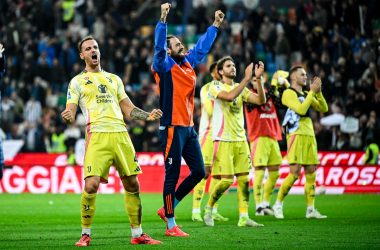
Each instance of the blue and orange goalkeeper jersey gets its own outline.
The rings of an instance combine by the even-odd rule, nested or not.
[[[167,46],[166,42],[167,30],[167,23],[158,22],[155,31],[155,50],[154,59],[152,67],[152,71],[159,88],[160,100],[160,109],[164,112],[160,122],[160,126],[168,126],[172,125],[183,126],[193,126],[194,95],[196,82],[196,76],[194,67],[201,62],[210,50],[213,43],[217,37],[218,29],[214,26],[210,26],[205,34],[200,37],[194,48],[188,51],[183,61],[177,64],[174,59],[167,54]]]

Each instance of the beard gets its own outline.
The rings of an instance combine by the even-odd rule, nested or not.
[[[185,55],[181,54],[172,54],[171,56],[177,63],[181,62],[185,59]]]
[[[236,76],[236,73],[225,73],[224,76],[225,77],[233,80]]]
[[[170,55],[177,63],[182,62],[185,58],[185,54],[182,54],[183,50],[182,48],[181,50],[180,50],[177,52],[172,51],[172,53]]]

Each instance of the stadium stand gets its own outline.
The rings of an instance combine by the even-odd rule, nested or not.
[[[212,22],[207,19],[218,8],[226,13],[225,25],[208,59],[198,69],[197,98],[203,81],[208,83],[207,64],[226,55],[231,55],[237,64],[240,75],[248,61],[264,61],[268,77],[277,69],[287,70],[293,64],[304,64],[312,75],[318,75],[322,78],[324,93],[330,107],[328,115],[337,113],[354,119],[348,119],[343,127],[336,125],[322,125],[320,121],[321,115],[314,112],[312,116],[320,150],[362,150],[368,141],[376,141],[380,145],[380,56],[380,2],[375,0],[360,1],[356,0],[330,1],[317,0],[311,1],[287,1],[286,5],[279,1],[266,1],[265,6],[250,5],[248,1],[199,0],[195,1],[170,1],[177,5],[169,19],[169,32],[182,37],[190,48],[200,32]],[[59,138],[62,133],[66,136],[66,148],[72,147],[77,139],[83,137],[85,122],[78,117],[76,126],[66,128],[59,116],[65,105],[68,81],[82,70],[83,64],[79,59],[76,44],[84,35],[91,34],[99,41],[104,69],[117,74],[123,79],[127,93],[136,105],[147,111],[158,106],[156,87],[150,69],[153,56],[153,31],[158,15],[157,10],[161,1],[141,0],[115,1],[99,0],[78,1],[70,0],[37,0],[23,1],[5,0],[0,2],[0,41],[6,48],[8,72],[1,85],[1,127],[7,139],[21,139],[25,141],[22,152],[55,152],[54,138]],[[140,121],[129,121],[128,126],[136,151],[159,151],[157,123],[151,124]],[[198,105],[195,112],[195,124],[199,121],[200,110]]]

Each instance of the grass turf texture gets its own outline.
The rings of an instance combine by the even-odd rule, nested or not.
[[[337,196],[327,195],[317,197],[317,208],[324,214],[328,215],[328,219],[322,220],[311,220],[305,219],[305,207],[304,196],[298,195],[291,195],[286,198],[284,206],[285,220],[277,220],[273,217],[254,217],[253,205],[251,200],[250,217],[266,226],[262,228],[237,228],[238,215],[236,193],[225,194],[221,201],[219,210],[221,214],[230,218],[229,222],[215,222],[216,226],[212,228],[191,221],[191,195],[185,198],[176,209],[177,223],[182,225],[184,231],[190,233],[190,237],[186,238],[164,237],[165,224],[156,216],[156,210],[162,205],[162,198],[160,194],[142,194],[143,214],[143,230],[154,238],[163,241],[164,245],[156,246],[133,246],[129,244],[130,234],[128,219],[124,211],[123,195],[97,195],[97,209],[92,229],[92,236],[91,249],[118,249],[133,248],[140,249],[146,247],[157,249],[168,248],[177,249],[339,249],[373,249],[380,246],[380,195],[341,195]],[[79,209],[80,195],[68,194],[61,195],[45,194],[41,195],[23,194],[16,195],[10,194],[0,194],[0,249],[75,249],[74,243],[80,238],[80,222]]]

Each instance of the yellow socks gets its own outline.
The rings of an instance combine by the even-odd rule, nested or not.
[[[245,176],[239,176],[237,177],[238,189],[237,188],[238,195],[239,211],[240,215],[243,214],[248,214],[249,193],[249,176],[247,175],[243,175]]]
[[[139,192],[132,193],[130,192],[125,191],[125,209],[129,217],[130,223],[132,227],[132,228],[139,227],[141,224],[141,220],[142,214],[141,209],[142,211],[141,201],[139,196]]]
[[[210,181],[208,193],[211,194],[216,185],[221,181],[221,179],[217,179],[211,176],[211,180]],[[219,202],[216,202],[213,207],[215,208],[213,209],[217,209],[218,205]]]
[[[315,172],[311,174],[305,174],[305,177],[306,181],[304,187],[306,202],[308,207],[313,207],[314,205],[315,196],[316,182],[316,174]]]
[[[90,228],[92,223],[96,208],[95,204],[96,198],[97,193],[91,194],[89,194],[86,192],[84,190],[81,196],[81,224],[82,228]]]
[[[279,178],[279,171],[277,170],[275,171],[268,171],[268,178],[264,186],[264,192],[263,201],[267,203],[268,205],[270,202],[271,196],[276,183],[278,178]]]
[[[222,178],[218,184],[215,187],[210,194],[210,195],[207,206],[210,207],[214,207],[215,204],[229,187],[232,185],[233,181],[233,179]]]
[[[254,196],[256,207],[261,203],[262,185],[263,177],[264,179],[265,170],[259,170],[255,169],[254,182]]]
[[[289,173],[282,184],[278,193],[277,200],[278,201],[282,202],[294,183],[298,178],[298,176],[296,176],[291,173]]]
[[[204,196],[205,188],[207,180],[208,179],[203,179],[194,187],[193,194],[193,210],[196,209],[200,209],[201,204],[203,196]]]

